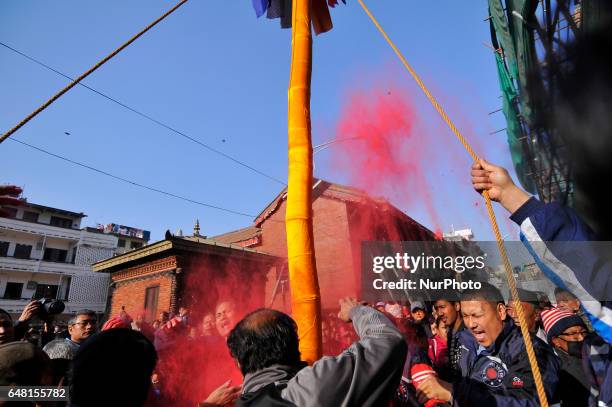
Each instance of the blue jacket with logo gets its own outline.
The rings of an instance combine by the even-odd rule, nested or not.
[[[461,372],[461,378],[453,384],[453,398],[454,406],[464,406],[535,407],[540,405],[523,338],[517,326],[508,318],[504,323],[503,330],[493,344],[487,348],[480,347],[470,330],[466,329],[460,332],[461,355],[459,361],[459,365]],[[537,337],[531,336],[548,400],[551,401],[558,382],[558,374],[559,362],[551,348]]]

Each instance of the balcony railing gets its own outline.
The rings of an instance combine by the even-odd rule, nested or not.
[[[0,229],[4,229],[26,233],[66,239],[74,240],[78,241],[81,235],[81,230],[72,228],[64,228],[60,226],[51,226],[53,225],[37,222],[31,222],[13,218],[0,218]]]
[[[44,260],[30,259],[26,259],[11,257],[0,257],[0,269],[28,272],[35,272],[55,274],[72,274],[90,271],[90,266],[75,265],[70,263],[58,262],[52,262]]]

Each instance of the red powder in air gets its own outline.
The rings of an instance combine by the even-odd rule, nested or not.
[[[405,91],[397,88],[391,91],[378,88],[368,91],[353,91],[348,94],[347,101],[342,110],[336,130],[334,150],[338,170],[348,174],[350,185],[362,188],[372,196],[384,196],[404,210],[412,208],[416,205],[423,205],[433,223],[432,228],[440,228],[439,218],[436,212],[429,182],[423,170],[430,154],[431,135],[417,133],[415,110]]]

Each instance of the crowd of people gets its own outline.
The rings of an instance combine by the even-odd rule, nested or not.
[[[300,359],[297,325],[290,316],[272,309],[259,309],[244,316],[234,300],[220,300],[214,309],[194,316],[185,305],[175,315],[165,311],[149,324],[145,314],[129,315],[124,309],[101,325],[95,312],[87,310],[77,311],[67,323],[67,331],[49,329],[49,320],[42,335],[33,335],[29,323],[43,314],[40,302],[31,301],[17,321],[0,309],[0,386],[66,386],[69,390],[69,405],[77,407],[119,405],[123,406],[164,405],[217,406],[478,406],[540,406],[537,384],[529,363],[515,300],[505,300],[498,289],[483,282],[481,289],[442,293],[433,301],[361,303],[351,298],[341,299],[339,314],[327,314],[321,321],[325,356],[308,367]],[[585,293],[596,292],[594,273],[610,271],[596,259],[576,269],[557,251],[552,263],[548,252],[540,252],[534,244],[530,250],[541,269],[558,285],[554,300],[539,292],[519,291],[519,297],[541,375],[542,386],[549,404],[567,407],[612,405],[612,377],[610,343],[610,309],[607,301],[584,301]],[[588,229],[572,211],[555,204],[544,205],[517,188],[504,169],[481,160],[472,167],[472,183],[477,190],[488,190],[491,198],[509,210],[521,229],[527,245],[535,234],[541,241],[552,240],[558,235],[584,241],[591,237]]]
[[[479,290],[462,293],[461,298],[451,296],[427,304],[419,303],[380,302],[367,306],[348,300],[351,307],[338,315],[330,314],[322,322],[324,352],[331,355],[314,364],[318,369],[301,375],[301,385],[313,381],[305,394],[289,385],[276,395],[297,405],[364,405],[375,405],[386,397],[395,406],[416,406],[434,399],[438,404],[477,405],[516,405],[539,405],[512,302],[505,303],[495,287],[487,286]],[[212,391],[200,405],[222,406],[235,401],[243,391],[251,397],[261,389],[252,374],[262,375],[268,358],[285,358],[277,353],[288,351],[281,346],[278,350],[274,345],[275,340],[286,346],[286,332],[265,332],[266,338],[262,342],[252,341],[247,345],[232,337],[237,335],[236,330],[261,313],[269,324],[283,322],[295,336],[292,362],[281,361],[291,368],[283,372],[286,383],[291,384],[295,368],[304,368],[299,359],[297,332],[289,316],[275,311],[257,311],[236,324],[234,302],[219,303],[215,313],[207,313],[197,321],[193,321],[187,308],[181,307],[177,315],[162,311],[158,319],[149,324],[141,313],[133,319],[124,312],[106,322],[99,333],[95,312],[85,310],[77,312],[69,322],[67,334],[46,342],[42,348],[28,341],[23,327],[16,329],[36,316],[36,305],[28,307],[16,325],[8,313],[0,311],[0,385],[70,385],[73,405],[101,405],[111,400],[104,397],[92,401],[93,388],[104,383],[115,383],[125,405],[173,405],[171,399],[162,394],[164,372],[159,370],[158,361],[177,344],[177,334],[189,341],[210,344],[215,340],[228,344],[245,378],[243,388],[221,378],[223,384]],[[579,301],[568,292],[558,289],[554,306],[533,293],[521,290],[522,302],[549,398],[565,406],[587,406],[592,392],[587,373],[583,371],[583,339],[595,336],[589,323],[579,311]],[[327,381],[337,373],[338,377],[324,402],[325,386],[317,380]],[[372,392],[369,375],[385,377],[377,392]],[[359,381],[364,387],[356,393],[349,391],[355,374],[362,376]],[[256,352],[264,364],[248,369]],[[347,392],[342,393],[340,379],[347,380]],[[366,394],[376,394],[376,403],[367,401]],[[16,370],[16,365],[27,366],[27,370]],[[346,322],[352,319],[355,325],[353,330]],[[379,332],[372,334],[374,325],[379,325]],[[249,351],[246,346],[260,346]],[[127,396],[121,389],[129,389]]]

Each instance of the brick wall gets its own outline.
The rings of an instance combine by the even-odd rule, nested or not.
[[[169,311],[171,308],[172,290],[173,280],[174,276],[167,272],[161,274],[122,282],[117,285],[113,291],[111,305],[111,316],[118,315],[123,306],[128,313],[133,317],[138,313],[144,311],[146,288],[159,286],[159,291],[157,308],[153,313],[156,319],[161,311]]]
[[[346,206],[344,202],[322,196],[315,200],[313,204],[313,229],[315,240],[316,261],[323,309],[337,309],[339,297],[357,295],[357,288],[350,244]],[[284,200],[276,212],[262,224],[262,244],[253,248],[281,257],[287,257],[286,234],[284,221],[286,205]],[[277,270],[273,270],[268,274],[266,288],[266,304],[270,303],[277,278]],[[279,286],[273,306],[282,310],[281,288]],[[289,286],[285,285],[286,304],[290,306],[290,297]]]
[[[111,278],[115,285],[112,293],[111,304],[111,316],[115,316],[121,311],[122,307],[132,316],[140,312],[144,311],[146,288],[159,286],[159,291],[157,303],[157,309],[152,313],[156,319],[161,311],[175,311],[176,304],[175,281],[176,276],[170,272],[174,270],[178,267],[178,261],[176,256],[169,256],[164,258],[152,261],[136,266],[124,269],[113,273]]]

